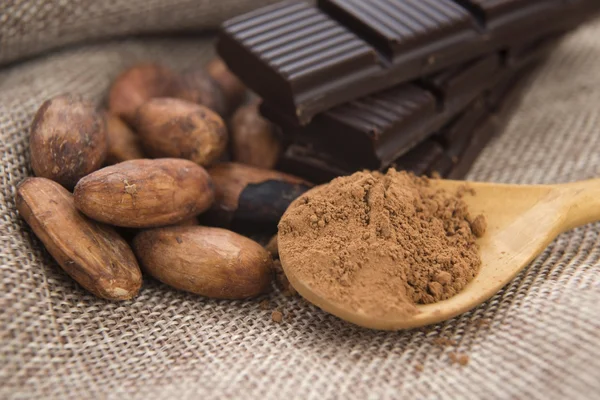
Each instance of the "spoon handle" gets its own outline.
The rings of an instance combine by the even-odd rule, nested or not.
[[[566,216],[564,223],[563,232],[592,222],[600,221],[600,179],[593,179],[584,181],[558,185],[557,186],[562,191],[567,209]]]

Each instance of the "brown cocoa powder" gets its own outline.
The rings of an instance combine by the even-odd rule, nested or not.
[[[277,323],[281,323],[283,320],[283,314],[281,311],[277,310],[276,310],[272,312],[272,320]]]
[[[450,361],[451,364],[458,364],[462,366],[466,366],[469,362],[470,358],[468,355],[461,353],[452,352],[448,354]]]
[[[391,169],[385,174],[374,172],[359,172],[347,177],[338,178],[301,196],[290,207],[279,224],[279,252],[285,255],[286,268],[292,268],[296,277],[306,283],[321,297],[361,312],[378,316],[406,314],[410,315],[416,312],[415,304],[431,303],[449,298],[459,292],[478,273],[481,262],[475,239],[485,231],[485,219],[481,217],[472,218],[462,197],[473,192],[467,188],[460,189],[460,193],[451,193],[433,187],[428,179]]]

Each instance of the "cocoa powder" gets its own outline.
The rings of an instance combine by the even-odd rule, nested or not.
[[[458,193],[450,193],[433,187],[428,179],[391,169],[385,174],[374,172],[359,172],[347,177],[338,178],[301,196],[290,207],[279,224],[279,253],[285,255],[286,267],[293,268],[295,276],[311,287],[318,295],[331,301],[376,316],[411,314],[416,312],[415,304],[431,303],[449,298],[462,290],[477,273],[481,263],[476,240],[485,231],[485,220],[483,216],[472,218],[462,197],[471,191],[463,189]]]
[[[283,320],[283,314],[281,311],[277,310],[276,310],[272,312],[272,320],[277,323],[281,323]]]

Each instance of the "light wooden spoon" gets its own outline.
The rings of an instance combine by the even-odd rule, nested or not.
[[[402,315],[378,317],[350,309],[342,304],[334,303],[316,294],[309,285],[296,277],[294,266],[286,262],[286,253],[280,251],[280,257],[283,268],[291,284],[304,298],[324,310],[354,324],[373,329],[392,330],[412,328],[444,321],[472,309],[494,295],[534,259],[560,233],[582,225],[600,220],[600,179],[557,185],[512,185],[485,183],[468,183],[476,192],[475,196],[465,195],[464,199],[467,203],[472,215],[484,214],[488,223],[488,228],[484,236],[479,240],[482,267],[475,279],[466,286],[463,291],[448,300],[426,305],[419,305],[417,314],[407,317]],[[461,181],[433,180],[432,184],[450,191],[455,191],[466,183]]]

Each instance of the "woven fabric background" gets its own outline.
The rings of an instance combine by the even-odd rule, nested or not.
[[[6,66],[0,73],[0,398],[130,398],[215,399],[248,398],[274,399],[278,398],[559,399],[591,399],[600,392],[600,224],[591,224],[561,235],[524,271],[493,298],[472,311],[445,323],[406,332],[375,332],[355,327],[327,314],[297,298],[289,299],[278,293],[251,301],[215,301],[177,291],[148,278],[139,296],[133,301],[116,303],[100,300],[85,292],[56,265],[14,210],[15,186],[30,173],[27,148],[28,126],[37,107],[47,98],[69,90],[102,103],[109,84],[119,71],[138,61],[153,59],[179,69],[204,62],[213,54],[210,36],[120,39],[67,48]],[[565,38],[530,81],[522,103],[502,134],[483,152],[468,178],[475,180],[522,183],[554,183],[600,177],[600,21],[595,21]],[[126,33],[212,26],[227,16],[262,2],[226,1],[53,1],[71,6],[64,13],[42,5],[50,0],[26,2],[42,8],[31,10],[24,1],[10,0],[0,5],[0,60],[6,61],[68,43]],[[105,16],[97,7],[106,7],[124,26],[113,30],[97,19]],[[452,365],[449,356],[452,351],[469,355],[467,366]],[[285,313],[284,323],[276,324],[270,318],[275,306]],[[26,17],[35,22],[32,29],[25,29],[16,22]],[[456,340],[456,345],[439,346],[436,337]],[[64,33],[47,36],[45,26],[55,26]],[[258,302],[269,298],[272,310],[262,310]]]
[[[0,0],[0,64],[12,61],[22,57],[29,56],[64,45],[86,41],[96,41],[102,39],[127,35],[152,34],[161,34],[175,32],[191,32],[217,28],[224,19],[247,11],[257,6],[276,2],[276,0],[97,0]]]

